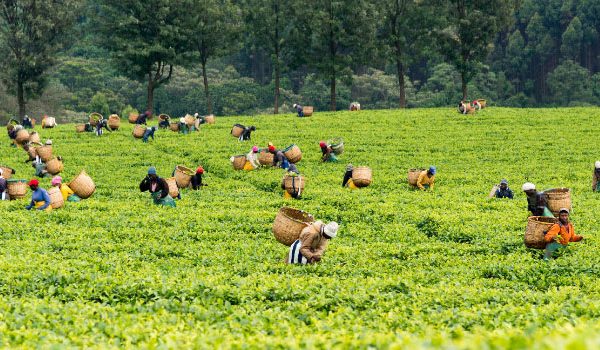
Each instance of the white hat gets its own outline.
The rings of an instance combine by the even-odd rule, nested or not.
[[[296,108],[297,106],[297,104],[293,104],[293,108]]]
[[[182,117],[179,119],[180,123],[185,123],[185,119],[186,118]]]
[[[522,189],[523,191],[534,190],[536,189],[534,184],[529,182],[528,182],[524,184],[523,183]]]
[[[1,167],[0,170],[0,176],[2,176],[4,171]]]
[[[331,238],[332,238],[336,237],[339,226],[337,222],[330,222],[324,226],[324,233]]]
[[[45,145],[52,145],[52,141],[53,140],[50,139],[46,140]]]
[[[598,168],[596,169],[600,168],[600,161],[596,161],[595,164],[595,168]]]
[[[194,116],[195,117],[197,118],[199,115],[198,113],[195,113]]]
[[[563,212],[567,212],[565,213],[570,214],[570,212],[568,208],[561,208],[559,211],[559,213]]]

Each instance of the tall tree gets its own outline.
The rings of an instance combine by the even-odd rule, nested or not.
[[[466,100],[468,94],[467,85],[477,72],[477,66],[486,58],[491,44],[499,31],[509,24],[510,17],[514,8],[513,1],[499,0],[448,0],[446,5],[447,15],[447,27],[438,33],[442,54],[455,66],[461,77],[462,98]]]
[[[278,114],[280,101],[280,84],[283,62],[283,58],[290,42],[288,39],[293,23],[287,19],[290,15],[290,1],[276,0],[244,0],[244,15],[249,34],[249,40],[256,46],[266,51],[270,56],[273,69],[274,91],[274,114]]]
[[[380,8],[379,15],[380,20],[379,37],[382,41],[386,50],[386,55],[391,62],[395,64],[399,89],[399,108],[406,108],[406,95],[405,76],[407,71],[407,67],[412,63],[417,61],[423,52],[432,43],[427,43],[426,40],[433,29],[437,16],[434,16],[432,12],[434,8],[431,2],[426,1],[404,0],[387,0],[379,3]]]
[[[97,12],[92,15],[99,37],[101,45],[111,52],[113,62],[118,71],[128,77],[142,82],[147,81],[147,110],[152,113],[154,109],[154,93],[157,88],[169,82],[173,72],[173,68],[179,61],[183,46],[182,26],[185,8],[183,0],[99,0]]]
[[[213,113],[212,101],[209,90],[209,86],[206,67],[208,60],[223,56],[232,52],[237,48],[236,43],[240,33],[241,25],[240,9],[229,0],[186,0],[185,32],[187,41],[190,48],[188,52],[193,53],[193,57],[192,62],[198,60],[201,64],[204,88],[207,104],[207,109],[209,114]]]
[[[308,0],[304,5],[304,18],[309,19],[311,26],[311,42],[308,52],[297,53],[306,55],[309,68],[316,69],[320,76],[328,81],[330,90],[330,110],[335,111],[337,107],[336,96],[336,84],[339,79],[351,80],[352,74],[352,68],[357,66],[366,61],[366,55],[374,40],[375,34],[375,18],[372,6],[367,0]]]
[[[0,74],[5,85],[16,95],[18,103],[18,113],[21,118],[25,115],[27,100],[40,94],[46,86],[48,69],[55,64],[57,54],[64,46],[67,41],[68,33],[74,22],[80,0],[1,0],[0,5],[0,54],[2,58],[0,62]]]

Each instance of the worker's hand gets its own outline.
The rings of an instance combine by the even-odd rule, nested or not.
[[[313,263],[319,262],[321,259],[319,256],[313,256],[311,260],[312,260]]]

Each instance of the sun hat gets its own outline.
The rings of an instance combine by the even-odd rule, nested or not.
[[[533,183],[529,182],[523,184],[522,189],[523,191],[534,190],[536,189],[535,185]]]
[[[434,166],[430,166],[429,171],[432,175],[435,175],[437,171],[436,167]]]
[[[39,186],[39,181],[36,179],[32,179],[28,182],[28,186]]]
[[[54,186],[59,184],[62,183],[62,177],[58,176],[56,176],[52,179],[51,184]]]
[[[202,166],[200,166],[196,169],[196,173],[201,174],[205,173],[204,172],[204,170]]]
[[[156,169],[154,166],[150,166],[152,167],[149,167],[148,171],[148,175],[155,175],[157,174]]]
[[[258,153],[259,151],[258,145],[257,147],[256,145],[252,147],[252,152],[254,153]]]
[[[337,232],[339,227],[338,223],[333,221],[325,225],[324,229],[324,233],[331,238],[333,238],[337,236]]]

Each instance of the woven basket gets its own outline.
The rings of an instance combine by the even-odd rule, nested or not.
[[[555,218],[539,216],[530,216],[528,220],[524,237],[524,242],[526,247],[531,248],[544,249],[547,244],[544,239],[546,232],[551,228],[554,223],[559,221]]]
[[[340,138],[335,138],[330,140],[329,141],[328,139],[327,144],[330,145],[332,150],[335,155],[341,155],[344,151],[344,143],[342,139]]]
[[[35,142],[39,143],[41,140],[39,135],[40,134],[35,131],[33,131],[29,136],[28,142]]]
[[[352,180],[354,184],[358,187],[365,187],[369,186],[372,182],[372,170],[368,167],[360,166],[362,167],[355,167],[352,172]]]
[[[57,187],[53,187],[47,190],[51,200],[51,205],[53,209],[57,209],[63,207],[64,205],[64,200],[61,192],[59,188]]]
[[[314,108],[311,106],[307,106],[303,107],[303,113],[305,117],[309,117],[312,116]]]
[[[245,155],[238,155],[232,157],[232,165],[235,170],[243,170],[244,168],[244,166],[247,160]]]
[[[184,118],[185,124],[188,126],[194,126],[196,120],[192,115],[186,114],[186,116]]]
[[[408,172],[408,182],[410,186],[414,186],[415,187],[417,186],[417,182],[421,172],[425,171],[427,169],[410,169]]]
[[[24,198],[27,192],[27,180],[12,180],[12,179],[7,182],[7,190],[9,195],[11,199],[17,199]]]
[[[486,108],[487,101],[484,99],[479,99],[476,101],[478,101],[482,109],[485,108]]]
[[[80,133],[85,132],[85,124],[78,124],[74,126],[76,127],[75,128],[76,132]]]
[[[287,207],[283,207],[279,211],[275,219],[272,227],[272,231],[277,241],[287,246],[291,246],[299,237],[302,230],[309,224],[315,221],[312,215],[303,211]]]
[[[51,158],[46,164],[46,169],[49,173],[53,175],[57,175],[58,174],[64,170],[64,166],[62,162],[56,158]]]
[[[295,163],[299,162],[302,158],[302,153],[300,149],[297,145],[293,144],[292,144],[283,151],[284,154],[290,163]]]
[[[274,155],[270,153],[266,150],[261,150],[258,155],[258,160],[261,165],[267,166],[271,166],[273,165]]]
[[[239,124],[235,124],[232,129],[231,132],[231,134],[232,136],[237,138],[241,136],[245,128],[243,125]]]
[[[23,129],[22,129],[17,132],[15,141],[20,144],[23,144],[29,141],[29,136],[30,136],[27,130]]]
[[[73,190],[76,195],[83,199],[89,198],[95,191],[96,187],[93,181],[89,175],[83,169],[79,175],[68,184],[71,189]]]
[[[175,131],[173,132],[178,132],[179,130],[179,123],[177,122],[171,122],[170,125],[170,130]]]
[[[30,160],[34,160],[36,158],[37,154],[37,148],[42,144],[38,143],[29,143],[27,152]]]
[[[179,164],[176,168],[175,175],[175,179],[178,187],[180,188],[184,188],[190,185],[191,179],[194,174],[194,171],[184,166],[180,165]]]
[[[3,177],[8,180],[9,179],[13,176],[12,168],[7,167],[3,166],[0,166],[0,170],[1,168],[3,171]]]
[[[159,121],[170,120],[170,116],[166,114],[160,114],[158,117]]]
[[[56,119],[53,117],[47,117],[42,119],[42,128],[54,128],[56,125]]]
[[[89,116],[89,123],[93,126],[95,127],[100,119],[103,119],[103,116],[99,113],[91,113]]]
[[[120,127],[120,118],[118,115],[114,114],[108,118],[108,120],[107,124],[110,129],[114,131],[114,130],[118,130]]]
[[[173,198],[174,198],[178,197],[179,193],[179,189],[177,185],[176,178],[174,177],[169,177],[171,178],[166,178],[165,181],[167,182],[169,190],[169,195]]]
[[[216,119],[214,115],[210,114],[212,115],[205,116],[205,120],[207,124],[214,124],[216,123]]]
[[[572,210],[571,195],[570,189],[566,188],[554,188],[556,189],[551,189],[544,192],[547,198],[547,203],[548,209],[552,212],[554,216],[558,217],[561,208],[566,208]]]
[[[306,181],[304,177],[299,175],[300,176],[295,176],[285,175],[284,180],[283,179],[285,189],[288,193],[292,195],[296,194],[299,198],[301,196],[304,191]]]
[[[46,162],[52,159],[52,152],[53,150],[51,145],[43,145],[45,146],[38,147],[37,150],[37,155],[39,155],[42,161]]]
[[[132,135],[136,138],[142,138],[146,130],[146,127],[142,125],[136,125],[133,130],[132,133]]]
[[[128,117],[128,122],[131,124],[135,124],[138,118],[139,114],[135,112],[131,112]]]

